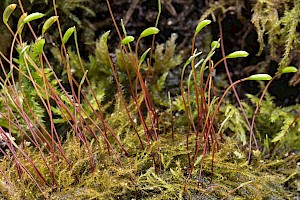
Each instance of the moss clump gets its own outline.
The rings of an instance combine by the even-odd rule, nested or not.
[[[296,0],[261,0],[253,1],[251,5],[248,1],[229,0],[231,1],[217,0],[219,1],[214,1],[209,4],[207,9],[202,16],[201,19],[206,19],[210,14],[214,20],[215,16],[221,12],[226,14],[234,11],[239,21],[243,23],[247,23],[251,26],[249,17],[244,11],[245,8],[249,14],[251,8],[253,12],[251,15],[251,21],[255,28],[258,37],[259,47],[258,56],[264,51],[271,56],[268,60],[275,60],[279,65],[279,71],[292,63],[300,70],[298,49],[300,45],[299,22],[300,24],[300,2]],[[299,77],[300,73],[298,71],[290,81],[291,84],[295,86],[300,83]],[[246,43],[246,40],[241,42]]]
[[[290,199],[297,194],[296,187],[298,174],[296,162],[300,159],[299,154],[290,155],[285,158],[277,159],[276,161],[265,159],[256,158],[252,165],[247,165],[243,151],[235,141],[229,139],[221,146],[220,151],[206,157],[201,179],[201,187],[198,187],[199,166],[190,175],[188,169],[187,153],[185,147],[183,134],[177,133],[174,142],[169,134],[162,136],[159,142],[161,149],[160,153],[162,164],[159,173],[155,172],[152,162],[150,149],[140,150],[129,146],[128,151],[136,153],[128,157],[121,157],[122,166],[118,165],[116,161],[108,157],[103,141],[90,143],[90,148],[93,152],[95,164],[94,170],[90,173],[90,161],[86,148],[70,133],[63,145],[66,155],[72,167],[63,161],[63,157],[56,157],[54,174],[56,180],[53,184],[50,176],[46,174],[50,173],[42,160],[41,153],[30,147],[24,148],[24,152],[30,157],[46,180],[47,184],[40,183],[44,193],[39,192],[37,187],[26,173],[19,174],[16,166],[6,159],[2,159],[0,168],[7,180],[2,179],[1,183],[0,192],[2,198],[21,199],[38,199],[44,196],[53,199],[81,199],[85,198],[106,199],[114,199],[118,198],[125,199],[135,198],[142,199],[199,199],[203,198],[216,199],[227,197],[231,199],[243,198],[254,199],[268,199],[272,198],[279,199]],[[27,160],[20,155],[20,160],[36,179],[39,180]],[[51,163],[52,158],[50,155],[45,158],[47,162]],[[214,165],[213,176],[212,174],[212,160]],[[158,144],[153,144],[150,148],[154,148]],[[212,175],[214,181],[209,183]],[[184,188],[188,175],[189,180]],[[290,189],[286,189],[285,185],[289,185]]]
[[[283,68],[289,65],[292,60],[296,58],[292,53],[296,50],[300,43],[300,35],[298,30],[297,32],[297,28],[300,22],[300,5],[299,1],[284,0],[280,1],[264,1],[258,0],[254,7],[254,13],[252,17],[252,21],[257,29],[258,36],[258,40],[260,43],[260,48],[259,55],[262,51],[265,43],[263,36],[267,34],[268,42],[270,46],[270,53],[273,58],[279,57],[279,59],[283,53],[283,56],[280,62],[280,67]]]
[[[77,40],[77,32],[74,33],[76,53],[63,42],[60,47],[52,47],[51,51],[56,60],[49,62],[43,49],[46,41],[40,38],[29,45],[23,41],[22,34],[16,35],[14,42],[18,43],[17,50],[17,58],[2,56],[10,68],[9,74],[3,70],[0,107],[1,113],[0,125],[1,159],[0,172],[3,178],[0,182],[0,194],[2,198],[21,199],[83,199],[87,198],[102,199],[196,199],[208,198],[212,199],[229,198],[235,199],[244,198],[254,199],[279,198],[291,198],[296,196],[298,172],[297,163],[299,159],[297,139],[299,126],[299,119],[291,111],[299,108],[276,108],[269,96],[262,102],[261,113],[257,118],[256,136],[265,135],[264,130],[274,125],[274,129],[268,133],[266,138],[258,136],[258,148],[253,151],[246,148],[247,134],[247,127],[244,119],[235,105],[227,104],[219,110],[225,93],[220,100],[213,84],[213,71],[221,61],[215,64],[211,58],[220,46],[220,40],[213,42],[209,52],[204,59],[199,58],[200,53],[194,51],[197,29],[192,42],[193,54],[184,65],[178,86],[182,94],[167,95],[162,88],[167,88],[168,73],[181,63],[181,57],[175,54],[175,34],[163,45],[157,45],[153,58],[146,59],[148,51],[140,56],[138,52],[139,42],[142,38],[160,32],[157,28],[151,27],[146,35],[141,34],[136,43],[135,53],[130,46],[121,46],[114,54],[110,54],[107,43],[109,32],[104,33],[96,43],[94,55],[90,55],[88,61],[83,61],[80,56]],[[227,58],[245,57],[249,54],[244,51],[236,51],[241,55],[235,56],[236,52]],[[289,142],[295,143],[286,153],[281,151]],[[247,114],[251,116],[253,112],[252,106],[245,105]],[[249,150],[252,155],[250,164],[245,160]],[[251,103],[257,104],[257,98],[250,96]],[[51,67],[59,62],[61,69]],[[239,137],[230,137],[232,131]],[[212,21],[208,20],[204,23],[207,25]],[[41,47],[39,41],[44,41]],[[293,122],[295,127],[289,127]],[[13,137],[19,137],[16,142]],[[185,72],[189,75],[186,79]]]

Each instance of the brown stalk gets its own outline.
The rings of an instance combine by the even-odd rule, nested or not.
[[[224,61],[224,65],[228,79],[231,85],[233,84],[233,82],[231,78],[227,63],[226,58],[226,54],[225,53],[223,40],[223,36],[221,20],[220,14],[218,17],[218,21],[220,33],[220,37],[221,41],[220,43],[221,45],[221,49],[223,58],[225,58],[223,61]],[[248,127],[250,130],[250,141],[252,137],[253,138],[256,146],[257,149],[258,147],[258,145],[255,136],[253,132],[253,130],[251,130],[251,126],[248,118],[242,105],[239,97],[235,88],[234,86],[233,89],[232,87],[235,96],[240,108],[241,108],[243,114],[247,123]]]

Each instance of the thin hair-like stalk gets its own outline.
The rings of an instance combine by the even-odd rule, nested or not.
[[[251,125],[247,116],[245,112],[244,108],[241,103],[240,99],[236,90],[234,86],[233,88],[233,91],[240,108],[241,108],[242,113],[245,119],[249,129],[250,129],[250,138],[253,138],[256,146],[258,149],[258,145],[254,134],[252,130],[251,132]],[[218,19],[219,31],[221,42],[220,40],[222,56],[226,58],[225,53],[223,39],[223,34],[221,21],[221,17],[219,14]],[[227,76],[230,84],[232,85],[233,83],[230,73],[228,68],[227,61],[225,58],[223,61]]]

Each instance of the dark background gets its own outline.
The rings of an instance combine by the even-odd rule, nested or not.
[[[224,42],[226,54],[238,50],[245,50],[251,54],[245,59],[228,60],[229,68],[231,72],[233,80],[237,80],[255,73],[268,73],[273,76],[278,68],[278,63],[272,60],[268,54],[268,48],[259,56],[257,56],[259,46],[256,31],[251,21],[252,9],[256,1],[244,0],[229,0],[222,4],[225,10],[217,9],[212,14],[206,16],[214,22],[199,33],[196,43],[196,48],[205,53],[208,49],[211,41],[219,39],[219,28],[216,19],[220,16],[222,20]],[[87,0],[80,3],[75,3],[71,0],[56,0],[56,4],[63,31],[74,25],[76,26],[79,34],[81,55],[86,59],[93,53],[95,41],[106,31],[111,30],[108,45],[112,53],[119,43],[119,39],[114,27],[105,0]],[[163,43],[174,33],[178,34],[177,45],[178,43],[177,51],[183,55],[185,60],[190,54],[191,43],[195,28],[201,17],[207,13],[208,9],[214,5],[218,5],[218,1],[208,0],[162,0],[162,11],[158,26],[161,31],[156,38],[156,43]],[[158,12],[158,5],[157,0],[111,0],[110,2],[113,13],[116,20],[119,26],[122,18],[125,22],[126,29],[128,35],[138,36],[146,27],[154,26]],[[288,105],[299,103],[300,95],[299,84],[294,86],[289,86],[289,81],[292,76],[291,74],[285,74],[274,82],[268,90],[275,98],[276,105]],[[47,3],[43,0],[35,0],[31,4],[29,0],[22,1],[24,8],[28,13],[35,12],[41,12],[49,16],[54,15],[52,1]],[[7,56],[10,49],[12,36],[1,22],[0,29],[0,50]],[[261,91],[258,83],[254,82],[247,82],[240,85],[238,91],[242,98],[247,93],[256,94]],[[59,45],[59,36],[57,31],[54,30],[49,32],[45,35],[47,43],[54,45]],[[18,7],[13,14],[10,20],[11,27],[15,28],[21,12]],[[0,8],[1,14],[8,4],[18,2],[13,0],[0,1]],[[140,49],[142,52],[151,45],[151,38],[142,41]],[[227,80],[224,74],[224,65],[218,67],[217,76],[223,80]],[[32,40],[32,36],[28,29],[24,28],[24,39]],[[37,28],[36,33],[41,33],[41,22],[31,24]],[[221,58],[221,50],[217,50],[214,58],[216,61]]]

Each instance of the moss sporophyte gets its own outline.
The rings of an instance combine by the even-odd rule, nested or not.
[[[248,51],[241,50],[225,55],[222,26],[220,26],[220,38],[209,42],[206,50],[199,45],[198,41],[206,29],[210,28],[216,18],[200,20],[194,30],[189,51],[191,55],[184,61],[185,56],[177,53],[176,46],[177,34],[172,34],[166,43],[156,44],[155,40],[163,31],[158,28],[161,9],[160,1],[157,2],[159,10],[155,26],[147,27],[136,34],[128,35],[123,21],[121,21],[122,33],[115,19],[108,0],[107,8],[116,29],[111,31],[101,30],[103,34],[93,44],[93,52],[82,57],[80,53],[84,50],[85,41],[79,40],[82,26],[91,18],[77,18],[74,11],[87,11],[89,17],[95,16],[94,10],[88,7],[90,1],[58,0],[53,2],[32,0],[25,5],[35,8],[51,8],[43,13],[29,10],[21,3],[8,5],[3,12],[3,26],[8,28],[12,36],[10,52],[6,54],[1,52],[0,105],[0,171],[2,178],[0,182],[0,197],[10,199],[107,199],[224,199],[228,198],[239,199],[289,199],[295,196],[298,175],[297,168],[299,146],[299,104],[288,107],[275,106],[274,99],[267,91],[270,85],[275,79],[288,73],[297,73],[297,68],[293,66],[280,66],[273,77],[265,73],[254,74],[219,87],[221,79],[216,72],[231,59],[246,59],[249,55]],[[243,84],[250,81],[257,81],[262,87],[259,97],[247,94],[246,99],[234,101],[228,97],[238,84]],[[110,42],[117,33],[119,37],[119,45],[111,48]],[[62,21],[67,19],[75,23],[76,27]],[[216,61],[218,51],[222,53],[221,59]],[[153,38],[149,47],[145,44]],[[16,27],[9,27],[16,23]]]

